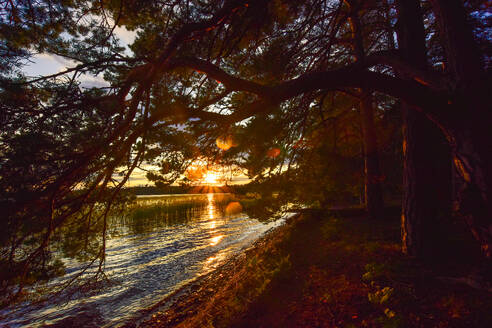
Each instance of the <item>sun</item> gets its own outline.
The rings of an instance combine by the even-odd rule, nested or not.
[[[207,171],[209,172],[206,172],[203,178],[203,181],[207,184],[214,184],[218,183],[218,181],[219,177],[217,173],[212,171]]]

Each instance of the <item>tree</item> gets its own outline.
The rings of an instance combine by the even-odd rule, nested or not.
[[[377,140],[374,122],[373,98],[371,90],[361,90],[360,95],[360,102],[361,122],[363,134],[364,146],[365,196],[366,207],[368,212],[371,217],[376,218],[382,215],[384,206],[383,201],[383,195],[381,183],[381,172],[379,160]],[[352,33],[352,46],[356,62],[364,62],[366,54],[362,32],[361,19],[358,12],[363,6],[362,2],[358,1],[345,1],[349,4],[348,13],[350,26]]]
[[[452,78],[452,93],[449,101],[451,108],[446,123],[439,124],[450,143],[454,164],[461,177],[463,185],[459,197],[460,209],[475,237],[480,241],[483,253],[489,260],[492,256],[491,212],[492,208],[492,176],[488,169],[492,163],[491,153],[492,139],[485,125],[491,118],[491,114],[487,107],[486,95],[490,86],[490,74],[485,70],[484,58],[472,33],[472,29],[467,20],[464,6],[462,2],[456,0],[448,1],[431,1],[438,22],[439,30],[446,56],[448,71]]]
[[[484,18],[475,20],[475,34],[467,19],[469,8],[480,18],[486,2],[477,1],[464,4],[458,0],[431,2],[446,60],[444,71],[410,61],[402,49],[385,48],[383,41],[357,61],[352,57],[352,42],[344,37],[349,21],[340,1],[316,0],[301,2],[291,0],[253,1],[230,0],[205,2],[199,1],[156,2],[146,0],[66,1],[26,1],[7,2],[1,21],[2,34],[1,45],[10,56],[3,67],[9,67],[33,51],[55,54],[76,61],[76,66],[50,76],[31,79],[3,70],[1,85],[2,111],[0,182],[2,190],[1,207],[7,218],[2,222],[4,234],[1,241],[3,275],[2,289],[19,296],[25,282],[56,263],[51,248],[61,230],[72,221],[100,234],[101,240],[77,245],[94,256],[100,268],[104,262],[106,217],[121,196],[121,189],[134,168],[145,162],[155,162],[162,166],[156,180],[168,181],[179,175],[196,155],[250,167],[253,175],[262,175],[264,166],[283,165],[289,156],[296,156],[295,149],[282,150],[277,144],[292,145],[304,136],[302,125],[328,92],[351,94],[355,89],[368,90],[376,95],[383,94],[408,105],[409,110],[419,111],[441,131],[451,149],[453,162],[463,181],[460,197],[460,209],[488,259],[492,256],[492,171],[492,142],[489,130],[488,90],[491,86],[483,46],[491,42],[479,34]],[[262,128],[263,143],[247,143],[248,135],[243,135],[243,143],[224,152],[216,147],[216,139]],[[137,38],[131,46],[134,55],[126,56],[112,33],[118,24],[137,31]],[[84,90],[77,82],[77,75],[103,73],[110,87]],[[375,40],[388,35],[387,23],[367,22],[363,29]],[[386,8],[387,2],[373,0],[366,5],[375,11]],[[277,148],[279,156],[265,156],[273,148]],[[116,180],[113,174],[118,171],[123,176]],[[106,204],[103,210],[95,204]]]
[[[445,212],[445,208],[451,206],[450,198],[451,160],[448,155],[449,151],[442,134],[434,124],[425,118],[424,114],[414,109],[408,108],[409,104],[403,103],[403,160],[404,191],[402,207],[402,247],[404,253],[421,258],[425,255],[429,248],[424,245],[434,239],[435,225],[440,211]],[[427,70],[427,52],[425,44],[425,33],[421,7],[418,1],[397,1],[398,17],[398,37],[399,51],[402,57],[408,62],[423,70]]]

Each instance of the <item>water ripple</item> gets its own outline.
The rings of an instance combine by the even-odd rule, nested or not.
[[[113,284],[94,295],[81,295],[77,298],[64,304],[50,303],[37,307],[26,303],[0,312],[0,326],[13,327],[37,327],[45,325],[53,325],[57,327],[75,326],[94,327],[111,327],[120,325],[137,312],[152,305],[181,286],[214,269],[234,253],[249,245],[273,225],[261,223],[243,213],[225,215],[218,203],[225,197],[215,194],[195,196],[201,206],[185,212],[192,215],[185,218],[177,218],[168,216],[160,221],[155,216],[147,219],[142,214],[136,219],[123,218],[114,222],[112,228],[116,235],[108,241],[105,269]],[[170,198],[154,197],[143,200],[142,213],[153,206],[168,204]],[[67,275],[73,274],[81,266],[75,260],[65,260]],[[173,196],[172,201],[185,203],[179,196]]]

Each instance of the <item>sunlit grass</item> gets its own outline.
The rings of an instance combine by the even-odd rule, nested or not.
[[[136,199],[124,212],[111,218],[112,236],[124,233],[141,233],[150,232],[163,227],[181,224],[188,224],[204,215],[209,215],[209,208],[212,201],[214,212],[221,216],[229,214],[226,210],[229,203],[234,200],[234,196],[229,194],[214,194],[213,196],[197,195],[164,196],[160,197],[145,197]]]

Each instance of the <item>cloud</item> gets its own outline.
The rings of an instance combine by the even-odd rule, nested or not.
[[[62,57],[44,53],[36,55],[32,58],[30,63],[26,64],[23,68],[24,73],[28,76],[33,77],[50,75],[64,71],[77,65],[75,61],[68,60]],[[79,76],[78,80],[83,88],[102,87],[108,87],[109,83],[100,76],[96,76],[85,73]]]
[[[78,80],[81,82],[81,86],[85,88],[90,88],[94,87],[98,88],[102,87],[106,87],[110,86],[110,83],[105,80],[100,76],[88,75],[89,74],[84,74],[80,76]]]
[[[28,76],[41,76],[50,75],[58,72],[62,70],[67,66],[74,66],[69,61],[62,58],[58,56],[42,53],[44,54],[38,54],[31,58],[31,61],[26,64],[23,68],[24,73]]]
[[[115,36],[119,38],[125,46],[127,46],[133,43],[136,37],[137,33],[136,31],[131,31],[127,30],[124,26],[117,26],[114,31]]]

